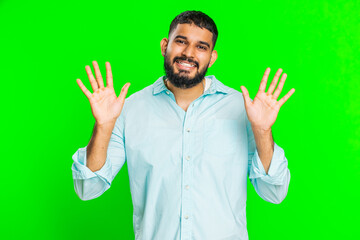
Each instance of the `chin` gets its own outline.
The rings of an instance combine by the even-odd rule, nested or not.
[[[184,72],[181,72],[177,73],[178,75],[190,78],[194,78],[196,74],[194,73]]]

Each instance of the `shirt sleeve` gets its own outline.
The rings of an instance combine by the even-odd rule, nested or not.
[[[281,203],[286,196],[287,195],[290,178],[290,172],[288,168],[288,162],[285,156],[283,149],[279,147],[275,142],[274,145],[274,150],[269,169],[267,175],[266,173],[257,151],[255,140],[249,121],[247,119],[248,146],[248,170],[249,178],[257,193],[261,198],[269,202],[277,204]]]
[[[106,190],[110,188],[111,183],[125,162],[126,161],[126,157],[124,145],[124,120],[121,114],[117,120],[111,136],[107,151],[107,157],[105,163],[101,169],[93,173],[86,165],[86,147],[78,149],[72,157],[73,161],[72,168],[72,172],[75,191],[81,200],[88,200],[96,198],[103,194]]]

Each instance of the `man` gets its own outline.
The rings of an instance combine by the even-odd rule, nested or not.
[[[166,76],[160,78],[153,84],[125,99],[130,83],[124,85],[119,96],[115,94],[110,63],[106,62],[106,88],[97,63],[93,62],[96,80],[92,75],[90,67],[85,67],[94,93],[89,92],[79,78],[77,82],[89,101],[96,121],[92,137],[87,147],[79,149],[73,156],[74,162],[72,168],[76,193],[83,201],[96,198],[109,188],[112,181],[125,162],[127,163],[134,209],[133,220],[136,239],[198,239],[202,240],[223,239],[248,239],[246,224],[246,200],[248,175],[257,193],[268,202],[280,203],[286,196],[290,178],[287,162],[282,149],[273,142],[271,130],[281,106],[293,94],[294,88],[277,102],[287,75],[282,75],[278,87],[274,90],[282,71],[278,70],[266,93],[265,90],[270,69],[266,69],[256,96],[252,102],[245,87],[241,87],[243,94],[224,85],[213,76],[205,77],[206,69],[216,62],[217,54],[214,48],[218,33],[216,26],[212,19],[202,12],[188,11],[177,16],[171,23],[168,38],[161,39],[161,48]]]

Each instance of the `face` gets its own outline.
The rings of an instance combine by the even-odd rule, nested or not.
[[[190,88],[197,85],[203,80],[207,70],[215,61],[217,57],[216,51],[212,49],[212,33],[207,29],[198,27],[193,24],[178,24],[176,28],[172,32],[168,39],[164,38],[161,42],[162,55],[164,56],[164,66],[167,78],[176,87],[184,89]]]

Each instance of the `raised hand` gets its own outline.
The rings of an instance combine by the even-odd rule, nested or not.
[[[96,80],[93,76],[90,66],[85,67],[93,92],[92,94],[84,85],[80,79],[77,79],[77,83],[90,102],[92,112],[97,124],[100,125],[108,124],[109,123],[114,124],[117,119],[121,113],[125,100],[125,99],[130,83],[126,83],[122,88],[119,97],[116,96],[113,86],[113,78],[110,63],[106,61],[106,88],[104,85],[102,77],[97,62],[93,60],[93,64]]]
[[[276,73],[269,87],[267,92],[265,92],[266,86],[270,71],[270,68],[267,68],[260,84],[259,90],[252,102],[250,98],[247,90],[243,85],[241,88],[245,102],[245,106],[248,118],[253,128],[265,132],[270,130],[276,119],[281,106],[286,102],[295,91],[294,87],[283,97],[278,101],[277,100],[281,92],[288,74],[284,73],[281,78],[278,86],[275,91],[278,80],[282,72],[282,69],[279,69]]]

